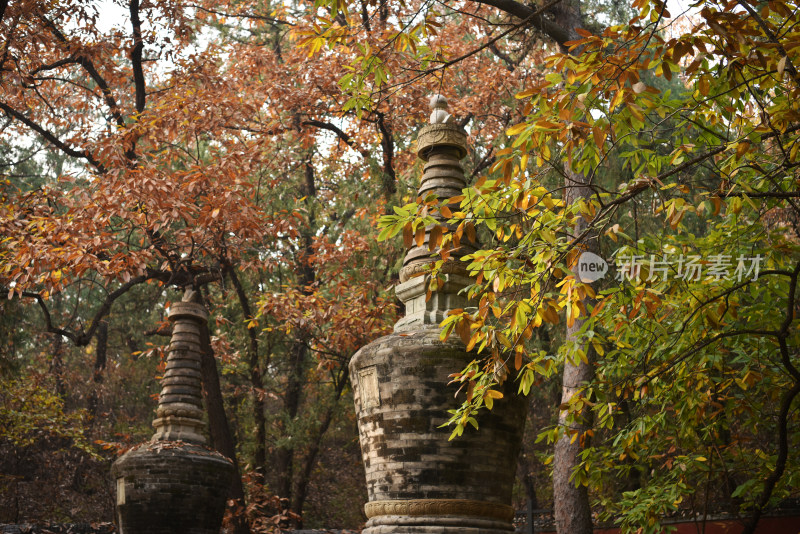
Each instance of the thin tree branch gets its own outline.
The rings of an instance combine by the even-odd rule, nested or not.
[[[159,272],[154,272],[132,278],[114,291],[108,294],[93,318],[88,329],[77,332],[73,332],[54,326],[52,321],[52,317],[48,308],[45,300],[39,293],[28,291],[23,291],[21,296],[35,299],[42,311],[45,320],[46,328],[48,332],[60,335],[69,339],[78,347],[85,346],[89,344],[101,322],[108,314],[115,300],[122,296],[133,287],[152,279],[160,278],[163,274]]]
[[[142,63],[143,42],[141,30],[141,21],[139,15],[139,0],[131,0],[130,7],[131,24],[133,29],[133,33],[134,45],[131,51],[131,57],[134,81],[135,91],[136,110],[139,114],[144,111],[145,105],[146,89]]]
[[[788,416],[792,403],[800,391],[800,382],[796,381],[794,386],[783,395],[779,412],[778,429],[778,456],[776,460],[775,468],[765,481],[761,496],[752,516],[743,530],[743,534],[753,534],[763,511],[772,496],[774,488],[777,483],[784,474],[789,451],[788,442]],[[781,352],[788,357],[788,349],[784,338],[781,338]]]
[[[745,1],[736,2],[745,9],[763,30],[770,42],[776,46],[781,54],[786,60],[786,69],[791,74],[792,78],[797,86],[800,87],[800,77],[786,50],[783,45],[762,18],[756,10]]]
[[[226,18],[241,18],[259,20],[268,22],[272,24],[279,25],[295,26],[295,24],[286,20],[263,15],[259,15],[252,13],[229,13],[208,8],[197,4],[187,6],[204,12],[222,16]]]
[[[365,149],[356,145],[348,134],[336,126],[330,123],[317,120],[306,120],[301,123],[302,125],[314,127],[327,130],[332,132],[347,145],[361,154],[365,159],[369,157],[369,152]]]
[[[23,123],[57,148],[69,156],[86,160],[89,163],[96,168],[99,173],[104,174],[107,172],[106,168],[87,151],[83,150],[78,150],[71,147],[59,139],[52,133],[41,126],[34,122],[18,111],[9,106],[5,102],[0,102],[0,108],[8,115]]]

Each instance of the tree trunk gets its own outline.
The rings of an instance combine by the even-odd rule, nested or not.
[[[263,379],[259,354],[257,330],[248,326],[247,331],[248,341],[247,352],[250,375],[251,393],[255,426],[255,433],[254,470],[259,478],[259,483],[265,483],[266,457],[266,433],[265,398],[263,392]],[[235,268],[226,258],[224,262],[225,271],[229,276],[235,289],[244,318],[249,322],[253,319],[253,315],[249,299],[239,278]]]
[[[292,493],[294,486],[295,445],[291,435],[291,425],[298,414],[301,402],[308,357],[308,344],[310,337],[308,329],[301,326],[296,331],[297,333],[289,348],[289,365],[284,403],[285,416],[289,426],[281,428],[287,440],[276,450],[274,467],[277,475],[277,484],[276,489],[278,496],[289,499],[289,503],[298,502]],[[303,190],[308,210],[308,224],[302,232],[302,248],[298,252],[296,258],[297,284],[302,294],[311,296],[316,279],[316,270],[311,262],[314,253],[313,239],[316,228],[315,208],[313,204],[316,200],[315,171],[310,156],[305,161]],[[302,502],[297,510],[290,505],[290,509],[298,515],[302,516]],[[301,518],[294,527],[303,528]]]
[[[282,431],[288,439],[276,450],[274,467],[277,477],[276,491],[278,496],[292,500],[292,490],[294,474],[294,447],[291,434],[291,424],[298,414],[303,384],[303,377],[307,350],[301,331],[296,339],[292,344],[289,352],[290,364],[284,401],[285,416],[289,425],[283,425]],[[294,510],[299,515],[299,511]]]
[[[53,375],[55,382],[55,391],[58,396],[63,399],[66,395],[66,390],[63,378],[64,371],[63,354],[64,349],[62,336],[59,334],[54,334],[55,338],[54,341],[52,358],[49,372]]]
[[[93,425],[97,414],[100,394],[99,390],[103,380],[103,372],[106,368],[107,360],[108,332],[108,321],[100,321],[96,335],[95,361],[93,372],[93,379],[94,387],[88,398],[89,425]]]
[[[582,437],[591,424],[584,413],[583,419],[570,425],[570,432],[556,443],[554,454],[554,506],[558,534],[590,534],[592,530],[592,521],[587,488],[581,485],[578,489],[569,480],[574,468],[578,465],[579,454],[583,446]],[[562,53],[576,53],[580,51],[570,51],[566,43],[581,38],[576,29],[583,27],[580,0],[564,0],[553,5],[547,10],[548,16],[536,15],[536,9],[533,5],[513,0],[474,0],[480,4],[489,5],[520,19],[552,38],[559,46]],[[592,365],[594,354],[591,345],[575,347],[585,351],[589,362],[576,365],[565,363],[562,387],[562,403],[568,402],[577,392],[581,385],[593,377]],[[569,204],[581,198],[588,198],[592,195],[585,177],[572,172],[565,160],[565,202]],[[567,328],[567,342],[574,342],[583,321],[576,320],[572,327]],[[574,227],[575,237],[585,229],[586,222],[579,217]],[[590,241],[584,249],[591,251],[597,246],[596,241]],[[567,424],[563,410],[559,415],[560,424]],[[590,304],[587,298],[583,305]],[[576,432],[578,437],[571,439]]]
[[[343,394],[344,388],[348,381],[348,368],[344,367],[336,383],[336,387],[333,397],[322,418],[313,438],[308,452],[303,459],[303,464],[300,475],[296,482],[291,503],[291,510],[298,514],[302,511],[307,493],[307,490],[320,449],[322,441],[333,419],[334,413]]]
[[[210,342],[210,336],[207,324],[202,327],[201,336],[202,355],[201,366],[204,399],[209,421],[209,430],[212,447],[233,461],[234,469],[234,475],[229,493],[229,498],[235,501],[234,507],[245,506],[245,498],[240,469],[236,454],[236,444],[225,412],[216,362]],[[233,534],[249,534],[250,530],[244,513],[235,515],[233,526]]]
[[[578,419],[568,424],[565,411],[559,412],[559,425],[568,425],[568,431],[555,445],[553,466],[554,508],[557,534],[590,534],[594,531],[587,485],[571,483],[570,478],[580,462],[580,453],[587,444],[585,432],[591,428],[591,417],[589,408],[585,408]],[[567,326],[566,343],[575,343],[575,350],[584,350],[588,363],[581,361],[575,366],[567,357],[562,380],[562,405],[574,397],[582,386],[593,378],[595,352],[590,344],[581,344],[577,335],[585,320],[577,319],[571,327]],[[582,27],[583,23],[579,0],[568,0],[557,4],[551,8],[554,21],[569,33],[571,39],[578,39],[576,29]],[[589,200],[592,195],[587,178],[570,170],[569,157],[565,163],[565,202],[567,206],[581,199]],[[580,244],[581,250],[598,253],[598,243],[595,236],[589,236],[589,240]],[[586,220],[577,216],[573,231],[575,236],[579,236],[586,228]],[[585,309],[589,310],[592,300],[586,297],[583,301]],[[561,52],[569,53],[564,44],[560,42]]]
[[[581,484],[577,487],[570,479],[579,462],[579,455],[585,444],[585,431],[591,427],[590,411],[585,407],[578,420],[567,422],[567,412],[563,410],[559,412],[559,424],[567,427],[568,431],[555,445],[553,466],[554,508],[556,526],[558,534],[592,534],[593,528],[587,487]],[[582,386],[593,378],[594,348],[589,344],[581,344],[577,334],[584,323],[584,319],[576,319],[572,326],[567,326],[566,343],[574,343],[574,351],[583,350],[587,357],[588,363],[581,361],[576,365],[571,362],[569,354],[565,362],[562,383],[562,405],[568,403],[579,391]],[[587,199],[592,195],[584,176],[572,172],[568,169],[566,174],[565,189],[565,201],[568,206],[580,199]],[[579,235],[586,229],[586,221],[581,217],[577,217],[573,230],[575,236]],[[593,239],[581,244],[581,250],[597,253],[597,240]],[[583,302],[587,311],[592,303],[587,297]]]
[[[557,534],[591,534],[593,529],[587,486],[581,484],[576,487],[570,478],[575,468],[579,463],[579,455],[584,445],[583,434],[590,426],[587,421],[568,424],[569,432],[556,442],[554,453],[553,474],[554,510]],[[583,363],[576,366],[568,362],[565,365],[562,389],[562,403],[568,402],[576,393],[582,383],[591,379],[592,367]],[[568,339],[574,339],[574,333],[582,322],[576,321],[572,328],[568,328]],[[559,424],[566,425],[565,411],[559,413]]]

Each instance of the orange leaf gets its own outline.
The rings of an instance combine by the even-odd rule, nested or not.
[[[442,237],[442,226],[436,225],[431,229],[430,233],[428,246],[429,250],[433,251],[440,244]]]
[[[415,237],[416,245],[421,248],[424,244],[425,238],[425,230],[424,226],[421,226],[417,229]]]
[[[409,250],[413,245],[413,241],[412,228],[411,223],[407,223],[403,229],[403,233],[404,247]]]
[[[468,222],[466,226],[466,234],[469,241],[475,243],[477,242],[476,231],[474,226],[472,222]]]

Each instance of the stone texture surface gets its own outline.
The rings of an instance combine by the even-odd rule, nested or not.
[[[417,144],[417,153],[419,158],[427,162],[435,148],[437,152],[450,151],[459,159],[465,157],[467,153],[467,134],[462,128],[452,123],[444,124],[430,124],[421,129],[418,135]]]
[[[197,444],[174,441],[158,441],[145,444],[129,451],[117,460],[112,467],[112,475],[117,482],[117,510],[120,534],[148,533],[153,534],[218,534],[233,473],[233,466],[231,461],[215,451]]]
[[[155,429],[154,440],[178,440],[196,443],[205,443],[205,438],[202,433],[204,425],[203,420],[201,372],[201,360],[202,356],[200,339],[201,325],[207,321],[207,312],[201,304],[194,302],[177,302],[170,305],[169,318],[173,326],[164,376],[161,382],[162,386],[156,418],[153,422]]]
[[[359,430],[370,501],[422,499],[454,499],[480,501],[506,506],[510,503],[512,486],[525,414],[525,401],[514,394],[514,384],[509,382],[505,397],[497,401],[492,411],[482,411],[478,419],[480,431],[468,430],[462,438],[449,441],[450,429],[438,427],[447,421],[447,410],[456,408],[461,402],[454,398],[455,388],[447,388],[448,375],[466,365],[475,356],[467,353],[459,340],[440,341],[438,326],[383,337],[361,349],[350,362],[351,376],[360,378],[353,383],[356,407],[359,417]],[[378,398],[365,398],[365,389],[361,376],[366,368],[376,377]]]
[[[516,396],[513,383],[509,382],[503,399],[496,401],[493,411],[483,411],[478,417],[479,431],[469,428],[461,438],[448,441],[451,429],[438,427],[447,421],[447,410],[456,408],[460,401],[454,398],[454,388],[446,387],[449,374],[462,368],[474,355],[467,353],[459,340],[440,341],[438,326],[387,335],[361,349],[350,362],[351,376],[357,377],[353,384],[369,499],[365,509],[368,519],[366,534],[433,533],[453,533],[494,534],[513,530],[512,522],[511,493],[525,415],[525,400]]]

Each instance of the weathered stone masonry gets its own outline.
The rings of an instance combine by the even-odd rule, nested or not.
[[[174,324],[156,418],[153,423],[156,431],[151,441],[132,449],[118,459],[112,467],[112,475],[116,481],[117,499],[117,521],[120,534],[218,534],[233,473],[233,465],[229,459],[205,446],[205,438],[202,433],[201,356],[200,331],[208,315],[201,303],[191,301],[194,293],[188,290],[184,301],[171,304],[168,319]]]
[[[453,398],[454,389],[446,387],[448,375],[462,368],[474,358],[455,337],[443,343],[439,338],[439,323],[450,309],[463,307],[468,304],[459,291],[471,282],[458,258],[474,250],[474,244],[464,243],[453,255],[456,260],[445,266],[445,285],[426,299],[428,276],[420,275],[432,260],[428,248],[429,226],[425,246],[412,248],[406,256],[396,293],[406,306],[407,314],[396,324],[394,332],[362,348],[350,362],[369,500],[364,509],[368,518],[366,534],[497,534],[513,531],[511,494],[524,419],[524,402],[515,395],[514,385],[510,382],[491,412],[484,411],[478,419],[480,430],[449,442],[450,429],[438,427],[448,419],[447,410],[455,408],[460,401]],[[466,183],[459,161],[466,153],[466,133],[453,123],[436,123],[424,127],[418,137],[418,156],[426,162],[419,191],[423,197],[432,191],[441,199],[460,194]],[[439,99],[433,117],[444,107]]]

